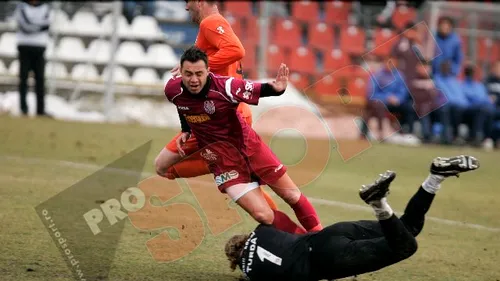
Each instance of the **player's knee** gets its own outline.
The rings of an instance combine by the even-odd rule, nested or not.
[[[299,200],[301,196],[301,191],[297,188],[291,188],[289,189],[285,189],[281,192],[280,196],[287,204],[291,205],[296,204]]]
[[[274,219],[274,215],[273,211],[269,208],[265,208],[265,209],[260,210],[255,210],[251,212],[251,216],[258,222],[263,224],[270,225],[273,223]]]

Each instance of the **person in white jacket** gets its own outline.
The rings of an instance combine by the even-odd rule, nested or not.
[[[19,72],[19,93],[21,114],[28,115],[28,105],[26,100],[28,83],[27,82],[30,71],[33,71],[36,84],[35,89],[37,100],[36,114],[39,116],[48,116],[45,111],[45,104],[44,100],[45,94],[45,50],[49,42],[50,8],[49,4],[34,0],[20,2],[15,12],[15,18],[18,26],[17,35],[18,58],[20,67]]]

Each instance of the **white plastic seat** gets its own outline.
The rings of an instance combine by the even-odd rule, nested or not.
[[[20,64],[19,66],[19,62],[16,58],[16,60],[13,60],[9,66],[8,70],[8,74],[12,75],[13,76],[18,76],[19,74],[19,70]]]
[[[17,43],[16,34],[14,33],[6,32],[1,35],[0,40],[0,56],[11,57],[16,57],[17,55]]]
[[[55,52],[54,41],[52,40],[50,40],[47,45],[45,53],[45,56],[47,60],[51,60],[51,59],[55,58]]]
[[[173,68],[178,64],[178,59],[172,47],[166,44],[154,44],[148,47],[147,54],[147,60],[148,64],[158,67]]]
[[[129,25],[126,19],[123,15],[120,15],[118,19],[118,33],[119,37],[130,37],[131,30]],[[112,20],[113,15],[111,14],[106,14],[103,18],[101,22],[101,27],[104,34],[111,34],[112,28]]]
[[[59,44],[56,48],[56,58],[67,61],[84,61],[86,58],[86,54],[85,47],[81,39],[76,37],[65,37],[61,39]]]
[[[104,33],[98,20],[95,14],[89,12],[83,11],[79,11],[74,15],[70,25],[70,30],[74,33],[84,35],[91,35],[97,36]]]
[[[89,47],[87,50],[86,55],[89,60],[96,63],[107,63],[110,59],[111,51],[111,47],[110,42],[102,39],[96,39],[90,43]]]
[[[170,70],[166,71],[165,71],[162,77],[162,81],[165,83],[167,83],[173,76]]]
[[[115,66],[113,74],[115,83],[130,83],[130,77],[126,69],[122,66]],[[105,67],[103,71],[102,78],[102,79],[105,83],[108,79],[109,75],[109,71],[108,67]]]
[[[65,34],[70,32],[71,30],[71,25],[68,14],[62,10],[57,10],[55,11],[54,12],[54,19],[52,23],[51,24],[51,30],[56,32]]]
[[[74,80],[93,81],[101,80],[97,69],[94,65],[90,64],[78,64],[73,67],[71,74],[71,78]]]
[[[156,6],[155,17],[163,19],[176,21],[183,22],[189,20],[189,12],[185,8],[185,2],[179,1],[157,1]]]
[[[45,67],[46,78],[47,77],[48,77],[60,79],[66,79],[68,76],[68,72],[64,64],[63,63],[55,62],[48,62]]]
[[[6,66],[2,60],[0,60],[0,75],[3,75],[7,73],[8,71],[7,72],[7,68]]]
[[[131,30],[131,35],[136,38],[143,39],[156,39],[161,37],[162,33],[155,18],[150,16],[136,16],[133,20],[130,28]]]
[[[154,69],[150,68],[138,68],[133,72],[132,77],[132,82],[135,84],[142,84],[140,85],[146,84],[146,85],[150,84],[150,85],[159,83],[159,80],[157,72]]]
[[[117,51],[116,56],[116,61],[120,64],[131,66],[135,66],[142,65],[146,64],[146,56],[143,49],[142,45],[140,43],[131,41],[125,41],[120,44]]]

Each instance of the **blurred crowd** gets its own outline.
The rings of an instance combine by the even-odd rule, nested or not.
[[[477,66],[464,58],[460,38],[454,29],[454,21],[447,16],[439,19],[437,32],[434,36],[436,42],[434,59],[428,62],[419,51],[420,49],[418,32],[413,23],[409,23],[405,28],[402,38],[394,45],[389,58],[384,64],[372,77],[368,93],[369,98],[363,116],[366,123],[375,118],[378,122],[377,131],[369,135],[367,125],[363,123],[362,136],[379,139],[383,138],[383,121],[389,119],[393,131],[400,131],[402,136],[411,137],[418,135],[418,141],[425,143],[434,143],[446,145],[468,145],[489,148],[500,147],[500,61],[492,62],[488,77],[484,79],[479,75]],[[414,124],[419,124],[420,130],[417,134]]]

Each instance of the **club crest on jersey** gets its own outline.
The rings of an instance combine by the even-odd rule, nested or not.
[[[218,26],[217,29],[218,33],[220,34],[224,34],[225,31],[224,30],[222,26]]]
[[[204,102],[204,109],[207,114],[214,114],[215,112],[215,105],[213,101],[209,100],[208,100]]]

